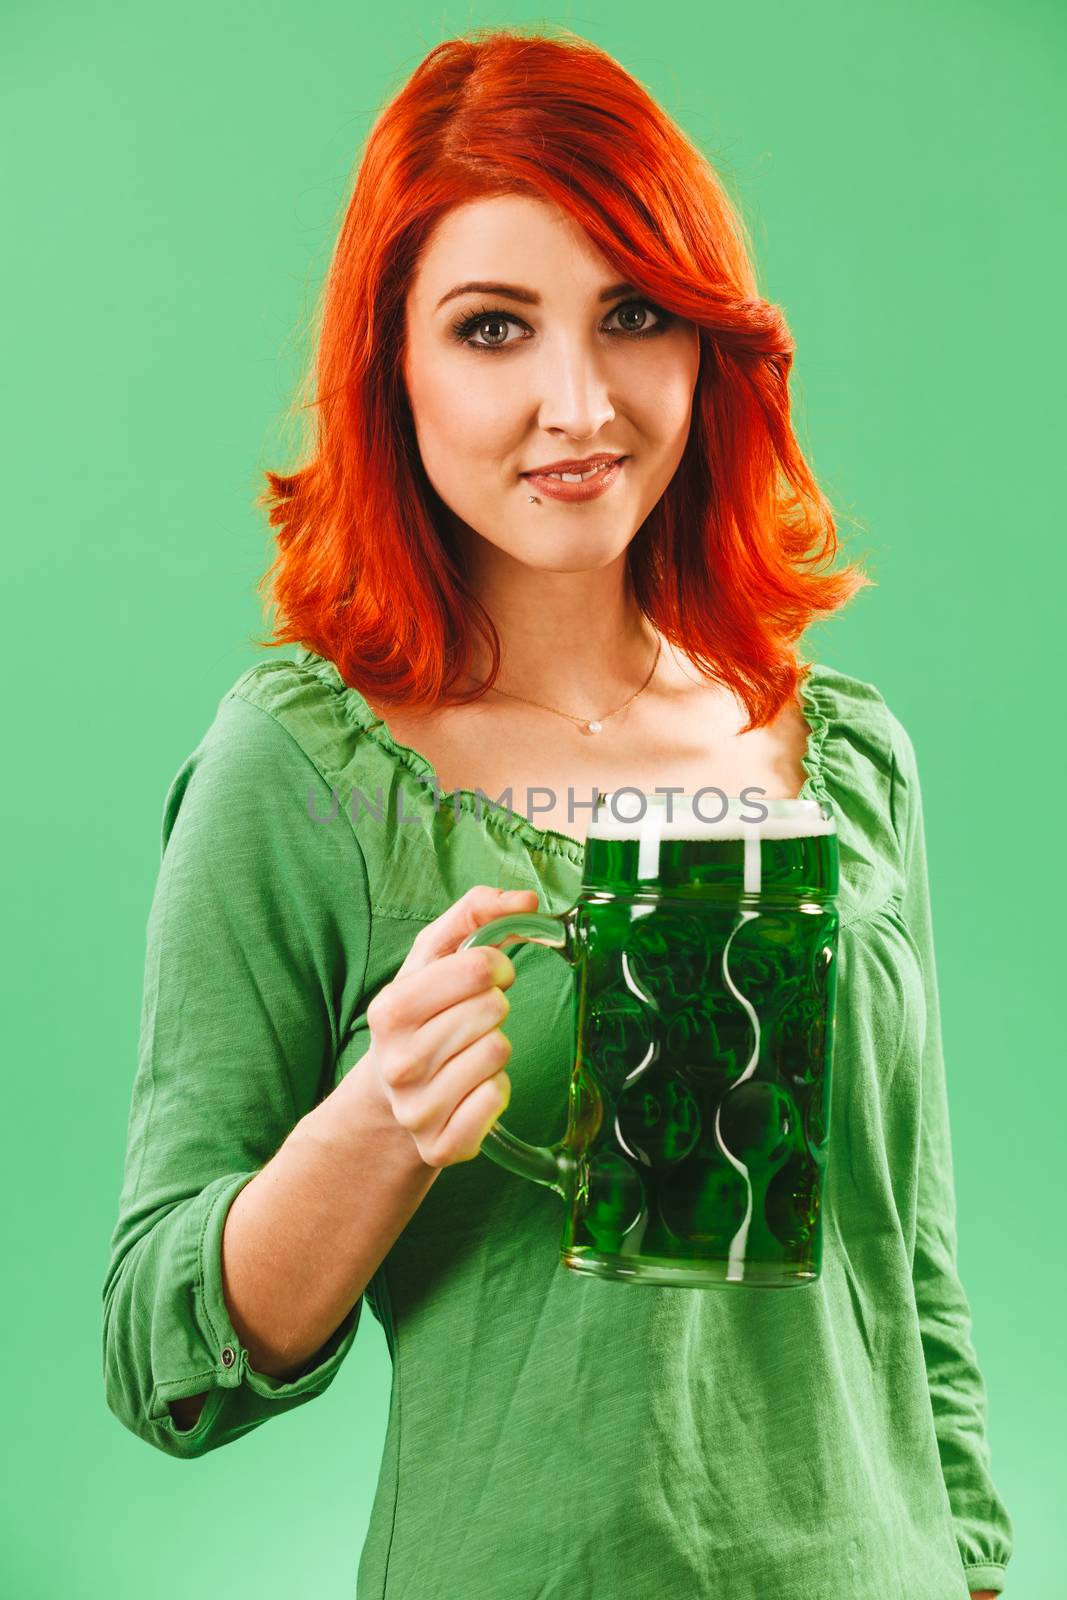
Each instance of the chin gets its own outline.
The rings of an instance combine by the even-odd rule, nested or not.
[[[576,530],[564,528],[550,528],[546,525],[544,537],[531,543],[528,527],[524,529],[520,538],[506,548],[506,552],[525,565],[540,570],[566,572],[597,570],[611,565],[624,555],[634,534],[620,539],[618,529],[599,535],[591,530]],[[532,513],[543,508],[530,507]]]

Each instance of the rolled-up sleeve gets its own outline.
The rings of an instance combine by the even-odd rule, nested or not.
[[[363,1298],[301,1372],[284,1381],[255,1371],[230,1321],[223,1289],[221,1243],[227,1211],[240,1190],[268,1162],[298,1121],[330,1091],[345,1022],[356,1013],[366,972],[370,917],[366,866],[350,819],[340,806],[330,822],[311,815],[328,785],[292,736],[269,712],[231,692],[219,706],[214,723],[170,785],[164,809],[161,863],[148,919],[138,1057],[130,1105],[124,1173],[103,1292],[103,1371],[107,1405],[128,1430],[177,1458],[202,1455],[325,1391],[355,1339]],[[208,1391],[195,1427],[179,1429],[167,1402]]]
[[[1006,1584],[1006,1567],[1013,1549],[1013,1524],[993,1482],[987,1433],[987,1393],[972,1340],[972,1313],[957,1265],[957,1210],[921,790],[914,749],[909,735],[894,716],[893,729],[901,805],[901,838],[906,882],[902,909],[923,966],[926,1019],[921,1062],[920,1136],[917,1181],[916,1223],[912,1273],[938,1448],[960,1554],[969,1590],[1001,1590]]]

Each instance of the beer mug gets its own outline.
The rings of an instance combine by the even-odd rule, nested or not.
[[[827,1156],[836,987],[838,843],[833,813],[816,800],[746,800],[705,789],[690,796],[625,789],[599,797],[590,820],[578,901],[563,914],[507,914],[480,927],[459,948],[524,939],[555,949],[574,971],[574,1053],[566,1133],[551,1147],[529,1145],[495,1122],[480,1150],[505,1168],[556,1191],[566,1205],[560,1260],[569,1269],[627,1282],[691,1287],[804,1285],[819,1276],[822,1256],[821,1204]]]

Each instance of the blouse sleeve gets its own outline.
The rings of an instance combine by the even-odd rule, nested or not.
[[[939,1453],[959,1549],[969,1589],[1001,1591],[1013,1545],[1013,1525],[992,1481],[986,1432],[987,1398],[971,1335],[971,1310],[957,1267],[956,1201],[920,783],[913,745],[902,725],[892,716],[895,761],[894,782],[903,813],[902,847],[905,879],[902,910],[923,964],[926,1019],[921,1061],[920,1120],[915,1239],[912,1276]]]
[[[132,1089],[124,1175],[103,1293],[103,1369],[107,1406],[130,1431],[173,1457],[197,1457],[320,1395],[331,1383],[355,1338],[363,1297],[301,1372],[285,1381],[255,1371],[231,1324],[223,1292],[220,1245],[227,1211],[239,1191],[273,1155],[293,1127],[331,1089],[341,1032],[356,1010],[366,971],[370,919],[365,862],[344,805],[326,819],[319,772],[274,716],[233,692],[223,700],[208,733],[174,778],[165,802],[161,864],[148,919],[138,1061]],[[182,1431],[169,1412],[168,1401],[206,1391],[208,1396],[195,1427]]]

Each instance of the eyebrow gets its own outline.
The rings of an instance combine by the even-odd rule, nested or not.
[[[439,300],[435,309],[439,309],[448,301],[465,293],[474,292],[499,295],[525,304],[541,305],[541,297],[536,293],[518,286],[486,281],[471,281],[452,288]],[[612,286],[601,291],[597,298],[601,303],[634,289],[634,285],[624,282]]]

